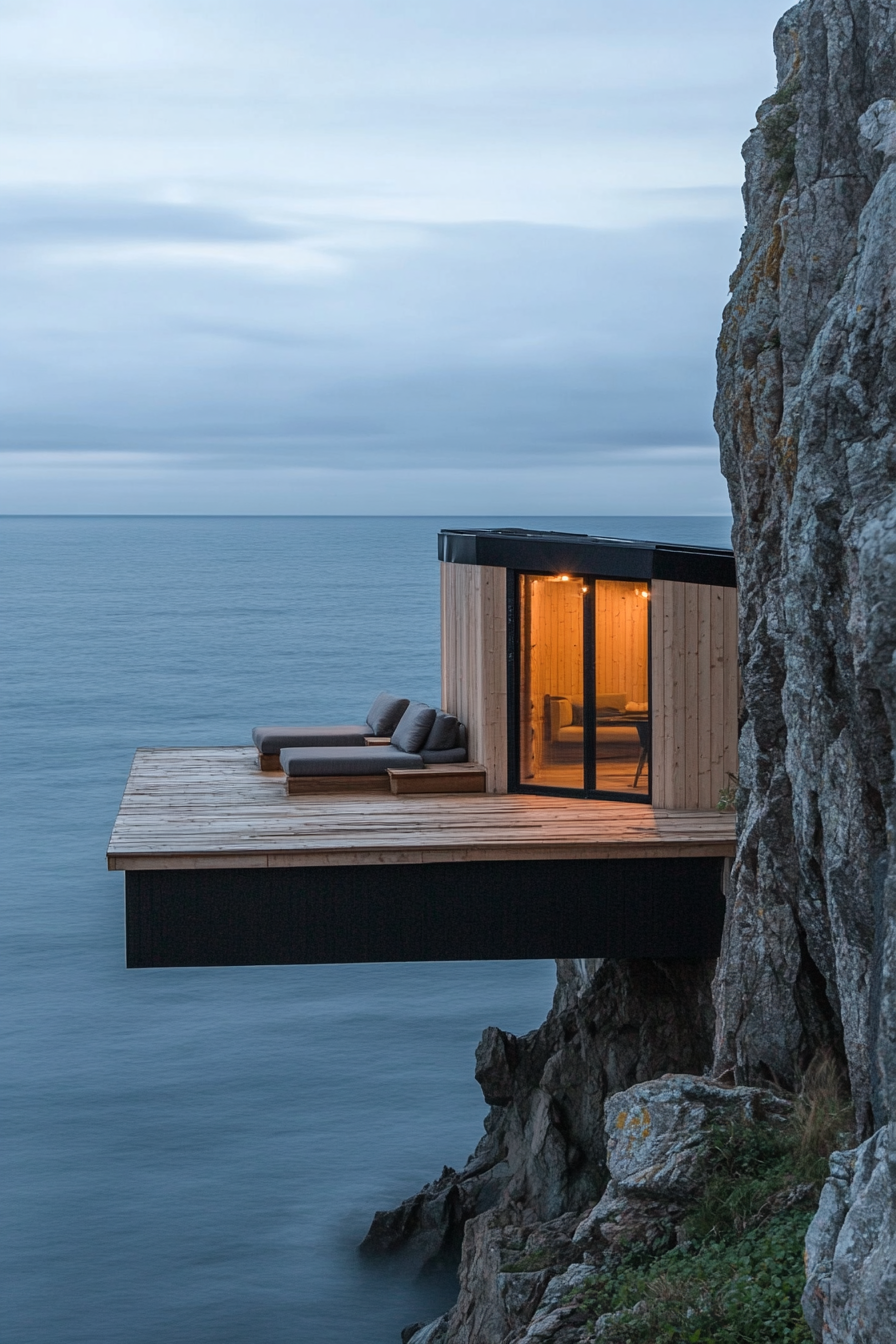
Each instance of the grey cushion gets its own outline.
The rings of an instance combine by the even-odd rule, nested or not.
[[[308,727],[266,726],[254,728],[252,732],[253,741],[258,751],[264,754],[275,754],[286,748],[337,746],[363,746],[365,736],[371,735],[367,723],[360,724],[314,726]]]
[[[425,764],[445,764],[466,762],[467,756],[466,749],[462,747],[456,747],[451,749],[435,750],[421,749],[419,755]]]
[[[397,698],[388,693],[383,692],[376,698],[367,716],[367,723],[370,729],[370,735],[379,736],[390,736],[410,703],[407,698]]]
[[[427,738],[421,750],[430,751],[442,751],[454,748],[457,744],[457,730],[458,722],[457,717],[440,710],[436,714],[435,720]]]
[[[312,747],[285,749],[280,752],[281,767],[288,776],[343,775],[371,775],[384,774],[388,768],[421,769],[424,763],[419,755],[399,751],[391,746],[381,747]]]
[[[420,702],[411,702],[406,710],[397,726],[392,733],[392,746],[404,752],[415,753],[422,748],[427,739],[436,717],[436,710]]]

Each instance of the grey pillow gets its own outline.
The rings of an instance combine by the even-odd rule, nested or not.
[[[423,745],[422,749],[428,751],[440,751],[452,749],[457,745],[457,728],[458,720],[455,716],[442,711],[438,711],[428,737]]]
[[[390,736],[410,703],[408,699],[395,697],[383,691],[375,700],[367,716],[367,723],[371,730],[371,735],[378,736]]]
[[[397,725],[392,732],[392,746],[404,751],[414,753],[418,752],[427,739],[436,717],[436,710],[420,702],[411,702],[408,706]]]

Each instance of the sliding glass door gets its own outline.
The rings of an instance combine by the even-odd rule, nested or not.
[[[520,664],[519,774],[520,784],[585,790],[584,754],[584,584],[574,576],[521,575],[519,596]]]
[[[632,793],[647,798],[649,794],[649,686],[648,666],[649,590],[644,582],[600,580],[594,583],[595,771],[596,791],[618,794]]]
[[[517,610],[518,670],[517,762],[519,786],[645,800],[649,799],[649,589],[644,582],[595,579],[572,575],[522,575],[518,575]]]

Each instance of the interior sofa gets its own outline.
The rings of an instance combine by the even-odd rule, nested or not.
[[[628,755],[639,756],[646,731],[646,705],[635,705],[623,694],[598,694],[595,699],[596,723],[595,747],[597,759],[605,759]],[[558,761],[581,752],[584,734],[582,701],[567,696],[545,695],[545,737],[551,759]]]
[[[422,770],[428,765],[460,763],[466,760],[466,737],[464,728],[454,716],[428,706],[421,702],[410,702],[392,732],[390,744],[360,745],[309,744],[281,748],[278,761],[286,777],[287,792],[311,791],[318,786],[323,788],[363,786],[363,781],[380,776],[384,787],[388,787],[388,770]]]
[[[364,748],[367,737],[390,739],[393,731],[410,704],[408,699],[393,696],[383,691],[374,701],[363,724],[343,724],[306,727],[274,726],[253,727],[252,738],[257,751],[260,769],[267,771],[279,771],[281,767],[280,753],[285,749],[340,747]]]

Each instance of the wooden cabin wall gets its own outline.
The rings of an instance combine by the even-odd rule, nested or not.
[[[644,582],[597,580],[595,584],[596,694],[612,694],[625,693],[629,700],[646,701],[648,680],[647,598],[641,595],[646,589]]]
[[[502,568],[441,562],[441,635],[442,707],[457,716],[467,726],[469,758],[486,766],[488,793],[507,793],[507,737],[506,570]]]
[[[737,655],[737,593],[733,588],[654,580],[651,593],[652,683],[653,721],[652,802],[658,808],[715,809],[721,789],[728,788],[738,769],[737,758],[739,681]]]

